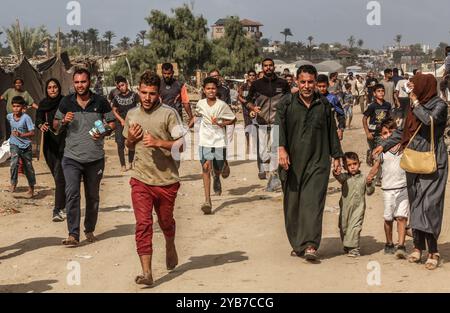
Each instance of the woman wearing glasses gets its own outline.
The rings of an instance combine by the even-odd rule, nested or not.
[[[63,97],[61,93],[61,86],[58,80],[52,78],[46,82],[46,96],[40,103],[36,115],[36,125],[38,129],[40,129],[44,137],[43,142],[43,155],[55,181],[55,204],[53,210],[53,222],[60,222],[64,221],[65,215],[65,180],[61,164],[65,145],[65,132],[58,134],[53,128],[53,121],[60,102]]]

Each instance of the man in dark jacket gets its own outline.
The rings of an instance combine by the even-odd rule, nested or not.
[[[265,174],[270,177],[268,183],[266,191],[276,191],[281,189],[281,183],[277,175],[278,159],[277,151],[278,141],[276,127],[274,127],[275,117],[277,106],[283,97],[290,94],[290,88],[287,81],[277,76],[274,71],[275,69],[274,60],[267,58],[262,63],[264,77],[254,82],[251,87],[247,99],[247,108],[256,116],[257,126],[257,154],[261,161]]]

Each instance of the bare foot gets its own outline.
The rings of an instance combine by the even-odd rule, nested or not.
[[[85,234],[86,238],[87,241],[91,243],[93,243],[99,240],[95,237],[94,233],[90,232],[92,233],[87,233]]]
[[[28,190],[26,197],[29,199],[32,199],[34,196],[34,187],[29,187]]]
[[[122,172],[127,172],[127,170],[126,166],[122,166],[121,169]]]
[[[138,275],[135,279],[136,284],[142,285],[146,285],[149,286],[153,285],[153,281],[152,274],[150,273],[149,273],[142,275]]]
[[[11,185],[9,190],[12,194],[13,193],[16,191],[16,186],[15,185]]]
[[[173,270],[178,264],[178,257],[175,245],[173,242],[172,244],[170,244],[166,245],[166,265],[168,270]]]

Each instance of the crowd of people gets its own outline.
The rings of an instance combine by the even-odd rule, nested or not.
[[[62,243],[67,246],[79,246],[81,229],[80,184],[84,184],[86,203],[84,230],[87,241],[94,242],[100,202],[99,191],[105,168],[104,138],[114,133],[121,167],[124,172],[132,169],[130,184],[132,202],[136,220],[136,245],[143,272],[134,280],[138,284],[149,285],[153,284],[152,261],[153,209],[166,241],[166,266],[169,271],[178,265],[175,237],[176,224],[173,213],[180,182],[179,174],[180,156],[185,147],[184,135],[195,125],[200,126],[198,147],[205,201],[198,207],[205,215],[213,214],[211,184],[216,195],[222,194],[222,181],[230,175],[227,150],[232,140],[237,117],[231,106],[234,100],[242,105],[247,146],[255,144],[258,178],[267,181],[266,192],[282,191],[286,232],[292,248],[291,256],[302,257],[311,262],[318,260],[322,233],[322,222],[330,171],[341,185],[339,226],[344,252],[350,257],[361,256],[360,238],[366,206],[366,195],[373,194],[376,186],[383,190],[384,205],[385,253],[414,262],[421,262],[422,252],[428,248],[427,269],[436,269],[440,263],[437,241],[441,230],[448,165],[448,157],[444,136],[447,119],[447,103],[438,96],[437,82],[434,76],[417,73],[412,77],[400,76],[398,69],[386,69],[381,81],[370,71],[366,77],[349,73],[342,80],[337,73],[320,76],[313,65],[302,65],[294,75],[287,70],[282,77],[276,73],[274,61],[268,58],[262,61],[262,72],[248,71],[244,83],[234,92],[228,88],[219,70],[213,70],[203,82],[202,98],[192,111],[186,86],[174,77],[174,69],[170,63],[163,64],[161,77],[148,70],[142,75],[136,92],[132,91],[124,77],[116,77],[116,87],[106,98],[91,91],[91,74],[85,69],[77,69],[73,75],[73,94],[63,96],[57,79],[46,81],[46,97],[37,104],[23,88],[24,82],[18,77],[13,86],[0,97],[7,101],[7,121],[11,152],[11,192],[16,192],[20,167],[25,174],[29,187],[29,196],[33,198],[36,179],[32,163],[31,140],[39,130],[44,136],[43,155],[56,183],[52,220],[56,222],[67,220],[68,236]],[[361,156],[351,151],[343,151],[341,145],[346,129],[352,129],[354,107],[363,113],[362,124],[368,144],[366,161],[371,168],[367,176],[361,173]],[[432,153],[436,161],[435,169],[426,173],[406,169],[401,165],[407,150]],[[413,236],[414,249],[409,255],[404,243],[408,232]],[[35,123],[26,112],[32,107],[37,109]],[[393,222],[398,228],[398,244],[393,243]],[[128,166],[124,158],[128,149]]]

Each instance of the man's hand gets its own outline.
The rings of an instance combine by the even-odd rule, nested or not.
[[[132,124],[128,130],[128,134],[127,139],[130,143],[136,143],[143,139],[143,131],[142,127],[138,124]]]
[[[372,157],[375,159],[377,159],[379,155],[383,152],[383,147],[381,146],[379,146],[375,148],[372,152]]]
[[[290,165],[290,161],[289,156],[285,148],[286,147],[279,147],[278,150],[279,165],[286,171],[288,171]]]
[[[96,132],[95,131],[94,135],[91,136],[91,138],[95,141],[102,139],[104,136],[105,135],[100,134]]]
[[[21,133],[19,131],[15,130],[16,131],[12,131],[11,134],[12,136],[17,137],[21,137]]]
[[[49,125],[46,121],[46,123],[42,124],[40,128],[41,132],[45,133],[46,132],[49,130]]]
[[[373,175],[371,175],[369,174],[366,179],[367,185],[373,184],[372,183],[374,178]]]
[[[64,117],[62,121],[62,124],[66,125],[73,121],[73,120],[75,116],[73,112],[67,112]]]
[[[333,172],[337,174],[338,175],[340,175],[342,170],[341,165],[341,160],[339,159],[334,159],[333,162]]]
[[[373,134],[369,132],[367,135],[367,139],[370,140],[374,140],[374,138]]]
[[[159,144],[159,140],[154,138],[148,131],[146,131],[143,138],[143,143],[145,147],[152,148],[156,148],[160,146]]]

